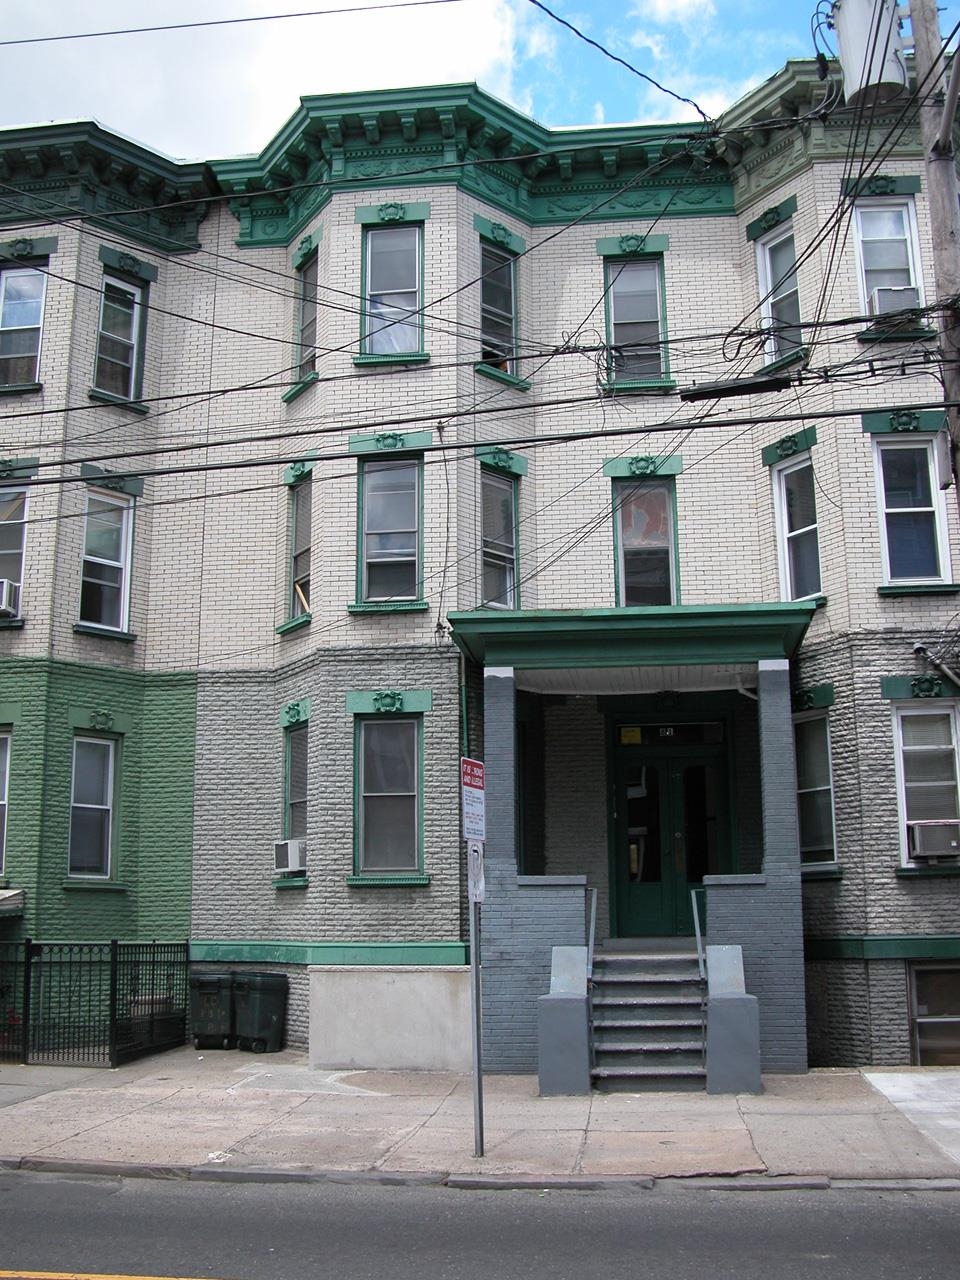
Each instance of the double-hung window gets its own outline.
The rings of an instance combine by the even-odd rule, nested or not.
[[[610,350],[608,371],[611,382],[632,382],[659,381],[665,377],[666,363],[664,358],[661,273],[663,265],[658,257],[640,260],[608,259],[605,263],[605,284],[607,300],[608,332]]]
[[[98,490],[87,493],[87,503],[79,616],[81,623],[117,630],[126,630],[128,617],[129,571],[131,552],[133,503],[130,497],[109,495]]]
[[[922,298],[915,210],[912,200],[887,200],[877,199],[856,204],[854,212],[857,251],[863,307],[867,314],[879,316],[921,306]]]
[[[781,588],[784,599],[790,600],[807,598],[820,594],[821,587],[814,471],[810,454],[773,468],[773,477],[780,556]]]
[[[416,353],[421,350],[421,265],[423,229],[419,224],[394,226],[368,227],[365,233],[365,280],[363,354],[384,356]]]
[[[312,513],[312,478],[310,473],[291,487],[292,520],[291,529],[291,591],[290,618],[296,618],[310,613],[311,535]]]
[[[94,382],[96,389],[121,399],[135,400],[140,393],[143,322],[143,289],[139,286],[105,274],[101,301]]]
[[[937,480],[936,460],[933,440],[912,437],[908,440],[876,439],[878,487],[882,518],[881,525],[885,578],[888,583],[908,582],[919,583],[944,581],[949,573],[947,557],[943,504]]]
[[[9,268],[0,272],[0,386],[30,385],[38,381],[40,346],[43,319],[46,273],[33,268]]]
[[[362,582],[362,599],[366,602],[384,602],[392,600],[413,600],[419,598],[421,582],[420,555],[421,461],[415,457],[399,460],[374,460],[363,462],[361,472],[362,498],[361,504]]]
[[[481,473],[482,507],[482,602],[486,607],[516,608],[516,497],[517,481],[512,477],[496,475],[482,467]]]
[[[796,273],[796,252],[792,227],[788,224],[758,242],[758,271],[761,295],[761,314],[768,334],[765,346],[766,359],[771,362],[787,358],[800,350],[802,343],[798,287]]]
[[[667,605],[675,603],[676,564],[675,553],[674,492],[672,482],[663,480],[638,481],[626,480],[614,483],[614,506],[618,548],[619,604],[626,606]]]
[[[516,374],[515,260],[512,253],[481,240],[481,363],[511,374]]]
[[[958,796],[957,711],[953,705],[921,710],[899,706],[895,711],[898,746],[898,773],[900,788],[901,827],[905,858],[911,861],[933,856],[955,857],[960,855],[960,800]]]
[[[285,732],[285,797],[284,838],[304,838],[307,833],[308,732],[310,725],[306,722],[288,728]]]
[[[5,842],[7,823],[10,746],[10,733],[0,733],[0,875],[4,874],[5,868]]]
[[[801,862],[814,864],[836,861],[829,733],[827,716],[822,714],[796,716],[794,723],[800,851]]]
[[[299,352],[298,377],[301,381],[316,372],[317,315],[318,283],[318,254],[315,249],[305,260],[299,270],[299,321],[298,330]]]
[[[13,616],[20,613],[20,594],[23,576],[25,524],[26,519],[27,495],[25,490],[0,488],[0,616]],[[4,586],[4,582],[11,584]]]
[[[420,739],[422,724],[420,718],[395,718],[391,716],[357,720],[359,777],[358,790],[358,869],[360,873],[418,872],[420,858]]]
[[[69,854],[69,875],[108,877],[110,873],[114,798],[114,780],[116,745],[113,740],[77,737],[74,742]]]

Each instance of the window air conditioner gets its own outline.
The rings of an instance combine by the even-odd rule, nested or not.
[[[875,316],[895,314],[918,309],[920,305],[919,292],[916,287],[879,287],[874,289],[870,296],[870,313]]]
[[[950,820],[927,820],[908,823],[909,853],[914,862],[937,858],[945,858],[956,859],[960,854],[960,821]]]
[[[280,872],[301,871],[306,869],[306,841],[302,839],[286,839],[288,840],[277,841],[274,846],[275,862],[275,871]]]
[[[18,584],[8,579],[0,579],[0,616],[7,617],[14,617],[17,613]]]

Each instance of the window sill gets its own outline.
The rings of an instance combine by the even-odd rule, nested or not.
[[[840,881],[843,876],[843,869],[835,864],[801,864],[801,882],[814,881]]]
[[[896,876],[900,878],[912,879],[935,878],[944,878],[960,876],[960,865],[946,863],[940,866],[901,866],[896,869]]]
[[[89,878],[77,878],[64,879],[61,884],[62,889],[70,891],[93,892],[126,893],[129,888],[125,885],[105,879]]]
[[[413,364],[424,364],[430,361],[430,353],[420,352],[398,353],[387,354],[362,354],[353,357],[353,365],[360,367],[374,367]]]
[[[288,620],[276,626],[275,630],[278,635],[287,635],[308,626],[312,620],[312,613],[305,613]]]
[[[864,344],[900,343],[933,339],[937,337],[937,331],[927,327],[915,325],[905,326],[898,328],[871,328],[858,332],[855,336],[858,341]]]
[[[677,384],[674,380],[666,379],[662,380],[637,381],[627,380],[609,380],[601,383],[601,390],[607,394],[617,394],[621,393],[636,394],[669,394],[676,390]]]
[[[280,877],[272,880],[273,887],[278,890],[305,889],[309,887],[309,879],[305,876],[291,876],[289,877]]]
[[[79,622],[74,624],[73,630],[76,634],[87,635],[99,638],[130,643],[134,642],[137,638],[136,634],[128,631],[109,628],[87,623]]]
[[[810,356],[807,347],[800,347],[793,351],[777,358],[761,366],[757,373],[761,376],[773,373],[789,368],[806,360]]]
[[[93,400],[123,408],[142,416],[150,413],[149,406],[137,400],[129,399],[95,388],[91,388],[88,393],[88,397]]]
[[[348,603],[346,607],[348,612],[352,614],[369,614],[418,611],[425,611],[429,609],[429,601],[419,599],[406,601],[402,600],[378,602],[356,602]]]
[[[475,372],[483,376],[507,386],[513,387],[514,389],[526,391],[530,389],[532,383],[520,377],[483,362],[479,362],[474,365]]]
[[[404,873],[376,875],[377,874],[356,874],[348,875],[345,879],[347,885],[354,887],[420,887],[429,885],[431,881],[431,876],[423,873]]]
[[[282,402],[289,403],[295,400],[307,390],[310,386],[319,381],[319,374],[314,371],[302,379],[282,393],[281,398]]]
[[[21,395],[39,392],[43,390],[43,384],[39,382],[19,384],[8,384],[0,385],[0,396]]]
[[[960,594],[960,584],[952,583],[925,583],[923,584],[894,584],[877,587],[877,595],[883,598],[891,598],[917,596],[947,596]]]
[[[0,629],[15,630],[23,629],[25,622],[22,617],[5,617],[0,619]]]

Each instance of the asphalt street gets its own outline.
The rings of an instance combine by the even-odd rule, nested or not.
[[[395,1187],[344,1185],[211,1184],[4,1172],[0,1174],[3,1277],[20,1271],[91,1275],[215,1277],[236,1280],[381,1280],[572,1280],[591,1274],[669,1276],[673,1280],[716,1278],[799,1280],[837,1276],[848,1280],[940,1280],[955,1272],[960,1240],[960,1192],[923,1190],[724,1191],[677,1183],[644,1191],[459,1191],[443,1187]]]

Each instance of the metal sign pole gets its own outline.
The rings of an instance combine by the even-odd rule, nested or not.
[[[479,957],[479,903],[473,899],[469,905],[469,943],[470,947],[473,1071],[475,1150],[475,1156],[482,1157],[484,1152],[482,1065],[482,1024],[481,981]]]
[[[469,914],[469,937],[471,976],[472,1046],[474,1088],[475,1156],[482,1157],[484,1153],[482,1075],[482,1003],[480,957],[480,906],[485,899],[484,861],[485,821],[485,769],[482,761],[461,756],[461,799],[462,833],[467,845],[467,879]]]

